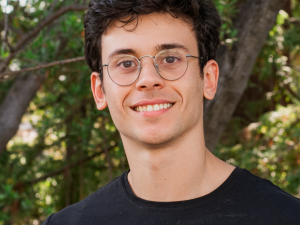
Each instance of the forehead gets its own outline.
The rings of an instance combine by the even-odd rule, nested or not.
[[[117,49],[132,49],[137,54],[141,56],[143,55],[150,54],[155,55],[157,52],[157,46],[164,44],[177,43],[175,44],[183,45],[189,52],[189,54],[197,54],[197,41],[193,30],[191,24],[180,18],[175,18],[168,14],[153,13],[153,14],[139,16],[139,19],[123,27],[121,22],[115,22],[110,25],[107,30],[102,36],[101,40],[102,52],[102,59],[106,60],[109,54]],[[134,27],[136,29],[131,31]],[[135,27],[138,24],[136,28]]]

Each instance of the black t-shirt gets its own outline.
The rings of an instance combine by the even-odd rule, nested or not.
[[[131,189],[127,179],[128,171],[110,183],[89,196],[85,199],[64,209],[57,213],[51,215],[42,225],[199,225],[233,225],[237,224],[246,225],[300,225],[300,199],[294,197],[288,194],[267,180],[259,178],[253,175],[247,170],[237,167],[228,178],[225,182],[212,192],[202,197],[186,201],[172,202],[157,202],[147,201],[135,196]]]

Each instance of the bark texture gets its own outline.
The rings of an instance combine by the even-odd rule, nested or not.
[[[0,155],[5,151],[6,145],[10,139],[14,136],[18,129],[21,119],[27,108],[30,102],[33,98],[43,82],[46,76],[40,75],[27,74],[17,78],[7,94],[6,97],[0,106]]]
[[[206,147],[212,151],[218,142],[218,141],[231,118],[234,111],[242,95],[246,88],[252,69],[269,32],[275,23],[279,10],[282,9],[287,2],[287,0],[247,0],[243,5],[237,18],[235,23],[235,27],[238,32],[237,36],[238,40],[231,49],[224,46],[220,47],[217,54],[217,62],[219,63],[220,71],[220,75],[217,92],[215,98],[211,101],[206,101],[204,105],[204,127]]]
[[[32,42],[34,38],[38,35],[40,31],[57,19],[61,16],[70,11],[83,11],[87,9],[87,5],[68,5],[63,7],[54,13],[52,15],[47,17],[43,20],[31,30],[27,33],[17,42],[15,46],[13,46],[14,51],[11,51],[9,55],[2,61],[0,63],[0,72],[4,72],[4,71],[7,67],[12,59],[22,50]]]

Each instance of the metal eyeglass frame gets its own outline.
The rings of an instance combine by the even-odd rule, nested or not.
[[[157,55],[159,55],[161,52],[169,50],[174,50],[172,49],[165,49],[167,50],[163,50],[157,53],[156,56],[146,55],[142,56],[143,57],[138,58],[132,55],[126,54],[123,55],[128,55],[133,57],[137,59],[139,63],[138,69],[139,68],[138,74],[135,80],[131,83],[127,85],[122,85],[115,82],[110,75],[108,68],[108,66],[111,60],[114,59],[114,56],[112,59],[111,58],[107,64],[103,64],[99,69],[100,69],[100,73],[102,72],[103,72],[103,67],[107,67],[107,72],[111,80],[116,84],[120,86],[128,86],[132,84],[139,78],[142,67],[142,65],[140,59],[144,58],[145,57],[149,57],[153,58],[154,66],[156,71],[160,77],[166,80],[170,81],[174,81],[179,79],[184,76],[188,68],[188,59],[187,62],[187,66],[185,72],[179,78],[173,79],[167,79],[162,76],[158,71],[158,64],[155,64],[155,59]],[[190,55],[188,54],[189,55],[184,55],[188,58],[200,58],[200,60],[203,60],[203,57],[199,57]],[[185,53],[183,51],[176,49],[175,50]],[[100,76],[100,74],[99,73],[99,78]]]

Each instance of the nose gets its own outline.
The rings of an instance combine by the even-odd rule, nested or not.
[[[136,88],[139,90],[158,90],[164,87],[165,84],[165,80],[157,73],[154,65],[154,61],[152,56],[150,56],[143,58],[145,57],[140,58],[142,67],[141,68],[140,74],[137,82],[136,83]],[[152,59],[149,58],[151,57]]]

